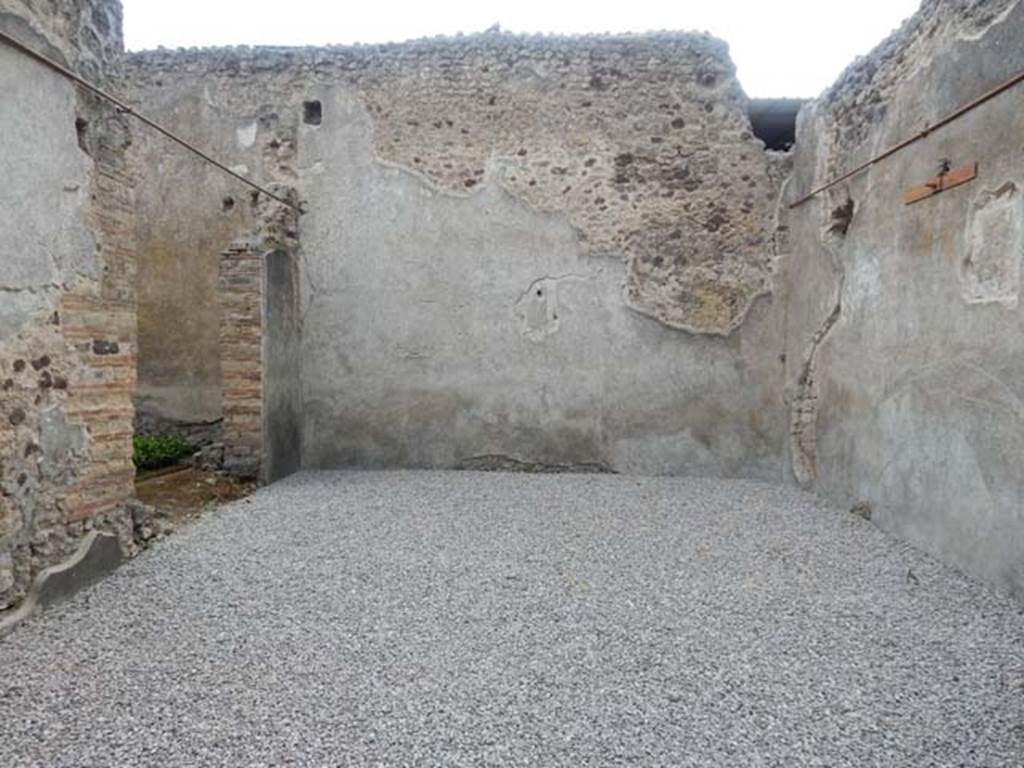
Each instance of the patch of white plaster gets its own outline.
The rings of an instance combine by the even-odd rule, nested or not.
[[[967,253],[961,267],[961,295],[968,304],[999,303],[1015,309],[1019,300],[1021,261],[1024,256],[1024,198],[1015,182],[1007,182],[995,190],[984,190],[972,204],[966,231]]]
[[[559,283],[566,280],[585,280],[591,277],[587,275],[568,274],[560,276],[546,276],[533,281],[527,289],[520,296],[515,305],[515,312],[521,323],[521,332],[524,337],[533,342],[541,342],[558,331],[565,316],[570,309],[559,296]]]
[[[240,127],[236,129],[236,134],[238,146],[242,149],[246,149],[251,147],[255,144],[258,128],[258,123],[254,121],[251,123]]]

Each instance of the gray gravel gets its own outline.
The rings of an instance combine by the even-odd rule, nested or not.
[[[792,489],[750,482],[608,476],[407,472],[403,473],[305,473],[216,512],[164,542],[88,592],[0,640],[0,766],[471,766],[702,765],[741,766],[1024,766],[1024,610],[875,529],[870,523]]]

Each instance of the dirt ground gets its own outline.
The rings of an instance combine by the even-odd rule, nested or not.
[[[220,505],[243,497],[251,493],[255,486],[213,471],[186,466],[159,470],[138,475],[135,485],[137,498],[145,504],[155,507],[159,516],[172,520],[175,527],[194,521],[203,513]]]

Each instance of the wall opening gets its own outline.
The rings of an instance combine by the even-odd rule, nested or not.
[[[799,110],[806,101],[801,99],[751,99],[748,105],[748,113],[753,134],[764,143],[767,150],[780,151],[787,151],[794,146],[796,139],[796,120]]]
[[[91,156],[91,152],[88,143],[88,121],[83,118],[79,117],[75,119],[75,128],[78,146],[82,151]]]
[[[303,122],[310,125],[320,125],[322,122],[322,103],[317,99],[312,101],[305,101],[303,107]]]

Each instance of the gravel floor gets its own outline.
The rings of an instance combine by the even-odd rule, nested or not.
[[[220,510],[157,546],[96,587],[0,641],[0,766],[467,766],[706,765],[729,766],[1024,766],[1024,610],[877,531],[869,523],[794,490],[751,482],[606,476],[408,472],[404,473],[305,473]]]

